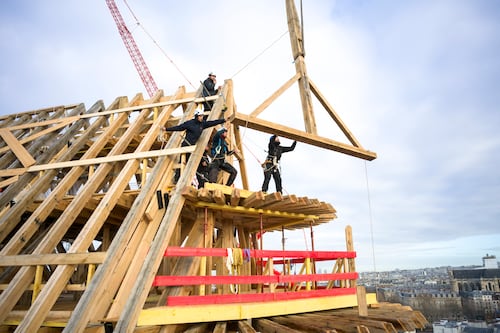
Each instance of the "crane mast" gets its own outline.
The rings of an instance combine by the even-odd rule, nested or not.
[[[117,26],[119,32],[124,43],[144,85],[150,98],[155,94],[158,89],[156,84],[133,37],[131,33],[125,24],[123,19],[117,6],[114,0],[106,0],[106,3],[112,15]]]

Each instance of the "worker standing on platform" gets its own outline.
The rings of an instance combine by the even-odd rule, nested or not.
[[[289,147],[285,147],[280,145],[280,138],[276,135],[272,135],[269,141],[268,148],[268,154],[265,161],[262,165],[264,169],[264,181],[262,187],[262,191],[267,192],[271,176],[273,177],[276,187],[276,191],[282,193],[282,181],[280,173],[279,164],[281,157],[282,153],[293,151],[296,145],[296,141]]]
[[[218,176],[220,170],[227,171],[230,175],[226,184],[227,186],[231,186],[235,179],[237,174],[237,170],[229,163],[225,161],[226,155],[232,155],[235,150],[229,151],[226,140],[227,134],[227,129],[223,127],[217,131],[212,140],[212,146],[211,150],[212,156],[212,161],[209,168],[209,181],[216,184]]]
[[[221,87],[219,86],[216,90],[215,87],[217,82],[216,77],[216,75],[212,72],[210,72],[207,77],[203,83],[203,90],[202,95],[203,97],[207,97],[215,95],[218,93]],[[204,107],[204,111],[209,111],[211,110],[214,103],[214,101],[206,101],[203,103]]]
[[[188,146],[195,145],[201,135],[203,130],[206,128],[212,127],[223,123],[230,120],[225,118],[214,120],[207,121],[203,119],[204,113],[202,110],[197,109],[194,114],[194,118],[176,126],[169,127],[163,129],[166,131],[186,131],[185,137],[181,145],[183,147]],[[180,176],[180,170],[176,168],[175,181],[176,183]],[[190,154],[186,154],[186,163],[189,158]]]
[[[209,153],[210,149],[207,145],[204,152],[199,165],[197,169],[197,173],[196,173],[198,184],[198,188],[203,188],[206,181],[207,182],[208,181],[209,171],[209,166],[211,162],[210,156]]]

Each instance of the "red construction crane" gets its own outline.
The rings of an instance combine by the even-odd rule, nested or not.
[[[127,49],[143,83],[150,97],[154,95],[158,89],[156,84],[154,80],[134,39],[131,33],[126,26],[118,8],[114,0],[106,0],[106,3],[114,19],[117,26],[118,30]]]

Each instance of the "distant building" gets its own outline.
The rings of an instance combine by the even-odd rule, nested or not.
[[[476,291],[500,292],[500,269],[495,256],[491,255],[486,255],[483,259],[483,267],[471,269],[459,269],[451,270],[450,274],[451,279],[452,291],[459,293],[464,293]]]
[[[496,261],[496,256],[486,254],[486,256],[482,258],[483,262],[483,267],[487,269],[495,269],[499,268],[499,265],[497,259]]]

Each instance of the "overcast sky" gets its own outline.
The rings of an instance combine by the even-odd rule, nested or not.
[[[327,224],[314,228],[314,245],[317,250],[345,250],[344,227],[352,225],[359,271],[470,265],[482,265],[481,256],[492,254],[500,258],[500,33],[500,2],[488,0],[407,0],[347,1],[318,0],[303,2],[304,36],[308,74],[364,148],[377,153],[377,159],[370,162],[299,143],[295,151],[282,156],[282,173],[285,193],[314,198],[330,203],[337,209],[338,218]],[[184,84],[190,92],[213,70],[221,85],[225,79],[233,79],[238,112],[249,113],[295,74],[287,28],[284,1],[256,0],[179,1],[127,0],[139,21],[138,25],[122,0],[116,1],[157,84],[168,95]],[[99,99],[108,105],[118,96],[132,97],[137,93],[147,94],[127,52],[104,0],[5,0],[0,3],[0,114],[9,114],[64,104],[84,103],[88,109]],[[243,129],[244,150],[252,190],[260,190],[263,176],[259,164],[265,158],[268,134]],[[298,89],[293,87],[259,117],[300,129],[304,128]],[[348,142],[316,101],[314,107],[319,134],[343,142]],[[310,231],[285,233],[287,248],[311,248]],[[281,249],[280,235],[265,235],[264,248]],[[282,138],[282,145],[291,145],[291,140]]]

